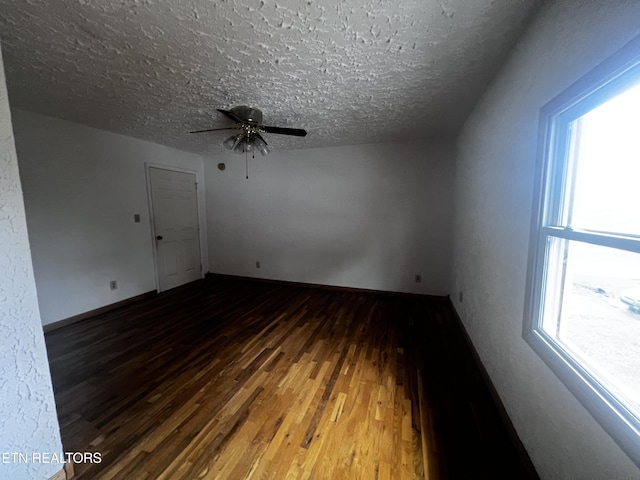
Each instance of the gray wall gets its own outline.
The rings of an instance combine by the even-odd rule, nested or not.
[[[311,283],[413,293],[446,294],[448,286],[452,220],[453,142],[433,143],[388,143],[274,152],[265,157],[249,158],[249,179],[245,179],[245,157],[233,154],[205,160],[210,263],[211,272]],[[215,166],[220,162],[226,162],[227,170],[221,171]],[[422,274],[422,283],[415,283],[415,274]],[[256,261],[261,261],[261,269],[256,269]]]
[[[44,452],[62,454],[62,448],[43,334],[41,327],[26,224],[22,192],[14,143],[2,58],[0,51],[0,395],[0,452]],[[61,469],[61,465],[38,463],[4,463],[0,462],[0,478],[16,480],[46,479]]]
[[[196,171],[202,183],[203,173],[202,157],[148,142],[25,111],[13,110],[16,143],[25,198],[28,228],[42,320],[46,324],[132,297],[156,289],[152,241],[144,162]],[[206,261],[206,228],[204,204],[204,188],[200,189],[201,241]],[[111,291],[109,286],[110,280],[117,280],[119,289]],[[133,218],[136,213],[141,215],[141,223],[134,223]]]
[[[200,188],[204,269],[220,273],[303,282],[416,293],[447,294],[452,224],[453,142],[362,145],[281,152],[250,159],[250,179],[244,179],[244,156],[234,155],[208,158],[26,111],[14,110],[13,115],[36,283],[43,325],[156,289],[144,162],[196,170],[204,181]],[[110,291],[109,280],[118,280],[119,290]],[[133,214],[141,213],[142,223],[133,223]],[[227,163],[226,171],[216,169],[221,160]],[[422,274],[422,283],[414,283],[415,274]],[[261,269],[255,269],[255,261],[261,261]]]
[[[548,3],[524,37],[467,122],[459,138],[456,171],[456,196],[452,294],[457,309],[541,477],[547,479],[623,479],[640,478],[638,469],[522,339],[522,326],[539,113],[543,105],[635,36],[640,33],[640,1],[586,1],[568,0]],[[464,291],[464,302],[458,302],[458,291]]]

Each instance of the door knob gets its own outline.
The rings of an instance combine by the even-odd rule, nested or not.
[[[159,235],[157,237],[156,235],[156,240],[162,240],[163,238],[163,236]]]

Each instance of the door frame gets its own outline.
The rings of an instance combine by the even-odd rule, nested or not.
[[[205,254],[206,250],[206,239],[204,199],[204,191],[201,173],[195,170],[150,162],[145,162],[145,174],[149,213],[149,220],[154,267],[154,274],[157,294],[161,292],[158,265],[158,257],[155,227],[150,174],[150,168],[154,168],[158,169],[195,175],[196,181],[196,202],[200,248],[201,277],[203,279],[208,266],[205,260],[207,258]]]

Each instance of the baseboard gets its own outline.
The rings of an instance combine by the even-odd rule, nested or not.
[[[71,480],[73,479],[75,475],[74,470],[74,464],[72,463],[66,463],[64,467],[64,470],[66,474],[66,480]]]
[[[281,280],[241,276],[208,272],[205,276],[206,279],[213,279],[217,278],[222,279],[244,281],[249,281],[279,285],[291,287],[319,289],[324,290],[352,293],[362,293],[396,297],[419,299],[434,301],[447,302],[449,297],[445,296],[399,292],[380,290],[328,285]]]
[[[67,480],[66,472],[65,472],[64,468],[56,472],[53,476],[49,477],[49,480]]]
[[[65,463],[64,467],[58,471],[52,476],[48,480],[72,480],[74,477],[74,471],[72,463]]]
[[[142,300],[154,297],[158,293],[154,290],[111,304],[86,312],[51,323],[43,326],[44,333],[47,333],[72,324],[76,323],[101,314],[106,313]]]
[[[521,441],[505,408],[470,338],[462,321],[449,296],[446,296],[447,300],[465,340],[484,383],[490,395],[511,442],[514,447],[519,458],[526,471],[526,480],[541,480],[524,446]]]

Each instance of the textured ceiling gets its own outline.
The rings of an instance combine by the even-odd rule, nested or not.
[[[255,105],[263,110],[265,124],[308,129],[306,138],[264,134],[267,141],[276,149],[300,148],[374,142],[401,138],[450,135],[456,132],[541,2],[534,0],[383,0],[336,1],[332,0],[266,0],[250,2],[219,0],[0,0],[0,27],[11,105],[197,153],[219,153],[226,132],[188,135],[189,130],[230,126],[230,122],[215,110],[241,104]]]

